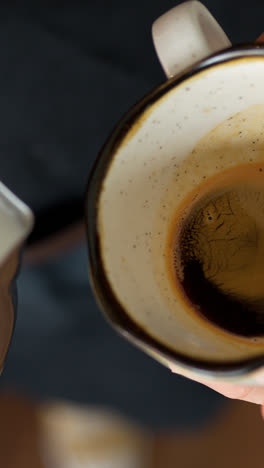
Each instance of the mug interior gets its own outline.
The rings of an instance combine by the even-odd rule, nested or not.
[[[204,179],[237,165],[264,160],[264,56],[235,57],[214,63],[180,79],[174,79],[168,88],[153,100],[148,98],[141,112],[136,115],[131,126],[122,130],[112,147],[99,191],[96,223],[99,242],[99,255],[111,292],[122,309],[143,332],[170,350],[190,358],[209,362],[228,363],[263,355],[264,343],[256,343],[251,340],[237,338],[206,324],[180,303],[168,278],[165,253],[168,231],[176,211],[183,199]],[[199,152],[193,152],[199,142]]]

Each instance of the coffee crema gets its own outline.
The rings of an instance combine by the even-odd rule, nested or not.
[[[167,247],[168,266],[177,292],[190,309],[211,323],[232,334],[247,337],[264,337],[264,163],[246,164],[228,169],[208,179],[202,183],[183,201],[174,218]]]

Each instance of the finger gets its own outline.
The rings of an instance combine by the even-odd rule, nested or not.
[[[233,399],[237,399],[257,404],[264,405],[264,388],[256,386],[248,386],[236,384],[222,383],[210,383],[202,382],[210,388],[216,391],[229,398]]]
[[[231,383],[220,381],[211,381],[197,375],[191,374],[190,371],[184,370],[175,365],[171,365],[170,368],[173,373],[176,373],[191,379],[208,387],[214,390],[231,399],[237,399],[258,404],[264,405],[264,385],[255,386],[243,385],[236,383]]]
[[[264,405],[264,386],[252,386],[246,385],[236,384],[225,382],[210,382],[203,379],[194,379],[198,382],[205,385],[210,388],[220,393],[226,397],[232,399],[236,399],[253,403],[257,404]]]
[[[264,43],[264,33],[262,33],[258,38],[256,41],[258,43]]]

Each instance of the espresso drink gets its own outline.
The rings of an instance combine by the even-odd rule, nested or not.
[[[195,189],[182,204],[175,217],[170,245],[170,267],[175,285],[181,297],[192,310],[208,321],[228,332],[245,337],[264,337],[264,164],[251,163],[232,168],[210,178]]]

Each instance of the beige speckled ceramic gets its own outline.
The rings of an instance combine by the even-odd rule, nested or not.
[[[0,234],[0,372],[2,371],[12,337],[16,319],[16,309],[17,305],[16,292],[16,278],[20,257],[20,250],[24,241],[31,231],[33,224],[33,215],[30,209],[0,182],[0,223],[1,227]]]
[[[262,367],[264,363],[264,344],[247,339],[237,338],[208,325],[190,313],[178,300],[168,279],[164,254],[170,223],[179,204],[202,180],[241,163],[264,161],[264,49],[258,45],[231,47],[227,37],[206,9],[198,2],[188,2],[175,8],[156,21],[153,27],[154,43],[164,70],[170,79],[152,92],[128,112],[107,141],[97,161],[89,183],[87,198],[87,220],[91,276],[96,294],[107,316],[120,332],[155,358],[170,368],[194,377],[202,374],[210,378],[238,379],[249,382],[250,373]]]

